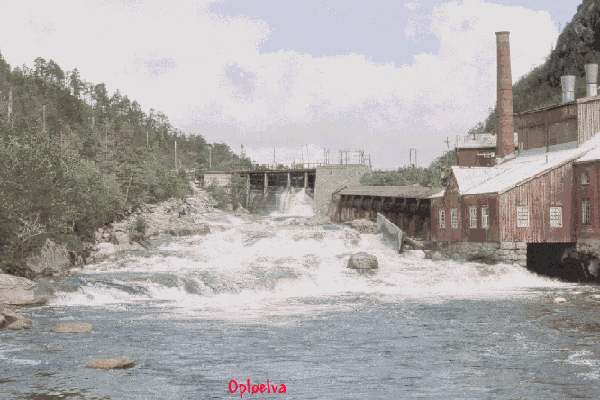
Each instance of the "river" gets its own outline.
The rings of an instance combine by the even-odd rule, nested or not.
[[[198,221],[210,223],[212,233],[202,236],[174,238],[151,250],[124,255],[79,269],[60,282],[57,297],[44,307],[19,310],[35,322],[32,331],[0,331],[0,399],[170,399],[322,399],[541,399],[598,398],[600,372],[599,317],[600,291],[598,286],[566,283],[538,276],[519,266],[425,260],[419,251],[396,254],[382,235],[360,234],[339,224],[306,225],[306,199],[290,199],[291,209],[268,216],[238,217],[219,212],[198,216]],[[85,369],[84,365],[91,359],[123,356],[131,357],[137,364],[133,369],[106,371]],[[361,250],[377,256],[380,269],[367,273],[345,268],[350,255]],[[91,322],[95,330],[90,334],[59,334],[49,332],[55,323]],[[249,383],[257,389],[285,388],[286,393],[241,393]]]

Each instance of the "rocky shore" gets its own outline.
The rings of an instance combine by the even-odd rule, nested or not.
[[[117,216],[117,221],[101,227],[95,233],[95,243],[84,243],[80,251],[68,251],[66,246],[57,244],[48,239],[40,251],[28,259],[27,264],[33,273],[35,281],[7,274],[0,274],[0,329],[29,329],[31,325],[15,312],[14,308],[42,305],[51,299],[53,279],[66,276],[72,268],[91,263],[99,262],[119,253],[131,251],[142,251],[159,244],[171,236],[201,235],[210,233],[210,228],[207,223],[199,221],[203,214],[215,213],[216,201],[205,191],[192,186],[190,196],[184,199],[173,199],[157,204],[148,204],[128,210]],[[238,208],[236,214],[248,214],[243,208]],[[144,227],[144,232],[139,232],[140,224]]]

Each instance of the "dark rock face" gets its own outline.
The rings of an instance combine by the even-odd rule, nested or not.
[[[358,252],[360,253],[353,254],[350,258],[348,262],[348,268],[355,269],[378,269],[378,262],[376,257],[367,253],[363,252]]]
[[[101,359],[93,360],[89,362],[85,365],[85,368],[98,369],[106,370],[111,369],[124,369],[131,368],[135,366],[135,361],[123,356],[115,359]]]
[[[548,57],[545,63],[537,67],[530,73],[518,81],[513,87],[514,101],[514,112],[518,113],[554,104],[561,104],[561,76],[570,75],[585,77],[584,65],[588,63],[598,63],[598,50],[600,50],[600,11],[596,4],[596,0],[583,0],[572,19],[564,28],[560,34],[555,48]],[[491,132],[496,129],[497,121],[496,110],[493,110],[481,126],[481,132]],[[576,98],[585,96],[585,86],[582,79],[576,85]],[[526,37],[518,40],[527,40]],[[514,42],[515,38],[511,38]]]

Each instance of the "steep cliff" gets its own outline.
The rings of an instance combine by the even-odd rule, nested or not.
[[[584,64],[589,63],[598,63],[600,46],[600,0],[583,0],[577,9],[576,13],[560,34],[555,48],[551,52],[544,63],[525,75],[513,87],[514,103],[514,112],[517,113],[559,103],[561,102],[561,96],[560,77],[564,75],[576,75],[576,98],[585,96],[585,75]],[[496,130],[496,110],[494,109],[487,118],[485,122],[474,129],[481,132],[492,132]]]

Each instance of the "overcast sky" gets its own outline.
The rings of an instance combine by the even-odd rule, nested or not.
[[[559,27],[570,21],[582,0],[466,0],[462,1],[278,0],[202,0],[138,1],[134,0],[0,1],[0,51],[11,66],[26,64],[31,67],[36,56],[57,62],[64,71],[77,67],[84,81],[106,84],[110,94],[117,90],[140,103],[146,113],[151,108],[165,113],[173,125],[189,133],[201,133],[209,142],[227,142],[237,153],[243,143],[247,154],[260,163],[271,161],[274,147],[278,162],[300,161],[302,145],[309,145],[311,163],[323,158],[323,149],[358,148],[370,154],[375,168],[391,169],[409,164],[409,148],[417,148],[419,165],[425,166],[443,153],[447,136],[451,140],[485,118],[496,97],[496,31],[510,31],[513,81],[543,62],[558,37]]]

